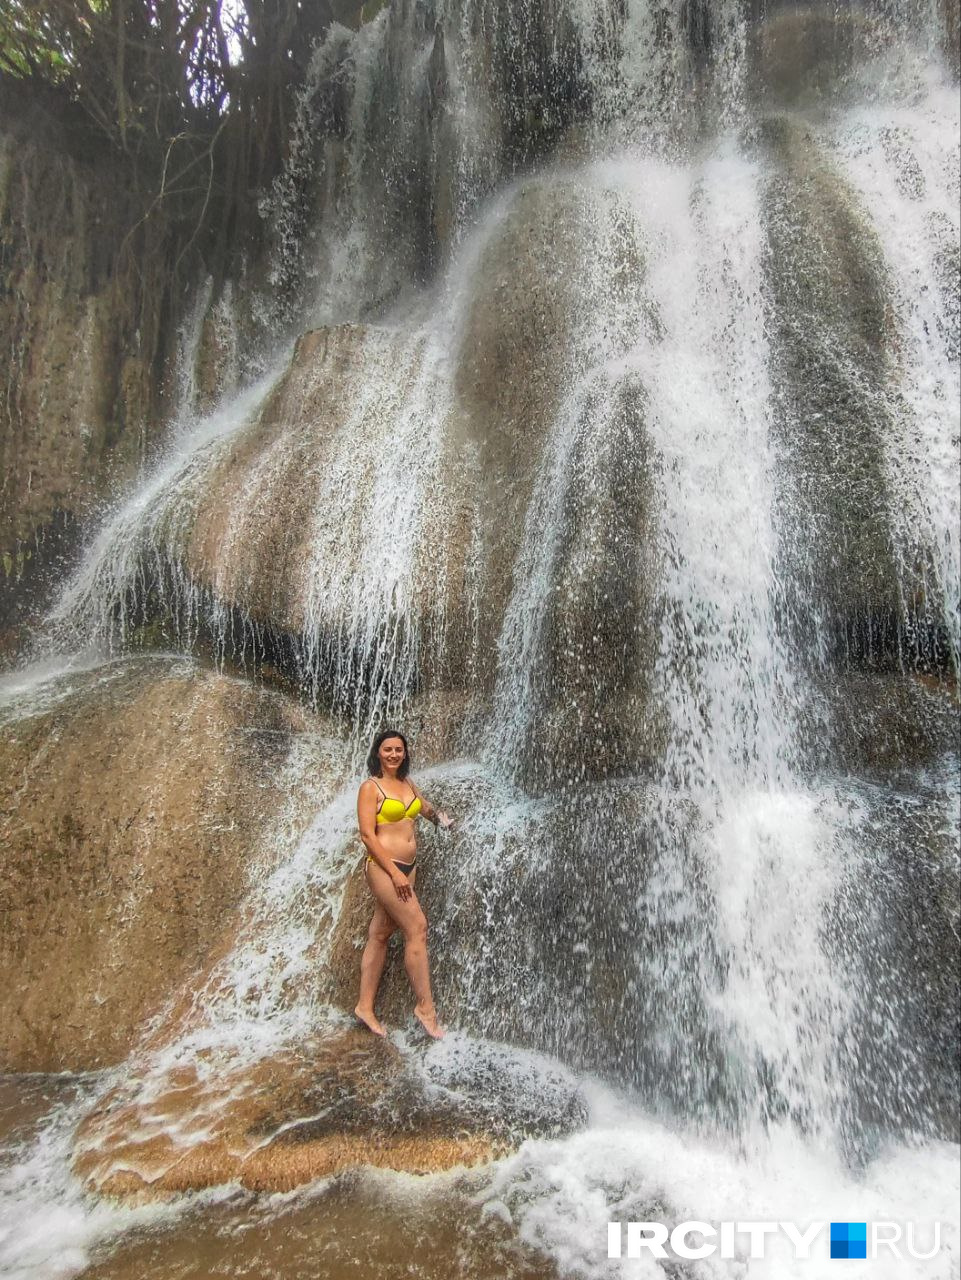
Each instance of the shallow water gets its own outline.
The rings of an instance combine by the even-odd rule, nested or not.
[[[607,1223],[634,1221],[792,1221],[800,1227],[836,1220],[914,1222],[920,1249],[930,1247],[934,1222],[941,1223],[941,1249],[931,1260],[886,1257],[845,1263],[847,1280],[957,1280],[961,1248],[956,1215],[961,1179],[956,1145],[942,1142],[888,1143],[861,1170],[846,1169],[831,1150],[818,1148],[786,1129],[772,1132],[765,1150],[745,1154],[679,1126],[660,1123],[593,1080],[582,1079],[590,1114],[585,1128],[564,1138],[527,1140],[514,1155],[482,1166],[423,1177],[368,1169],[356,1170],[282,1194],[256,1195],[234,1185],[138,1206],[86,1195],[69,1172],[70,1097],[88,1092],[92,1078],[32,1076],[0,1080],[0,1113],[5,1129],[4,1167],[0,1172],[0,1276],[7,1280],[194,1280],[215,1276],[286,1280],[343,1280],[348,1277],[491,1280],[628,1280],[664,1275],[702,1280],[817,1280],[828,1274],[827,1230],[822,1230],[806,1260],[797,1260],[784,1236],[768,1240],[764,1259],[748,1259],[743,1237],[734,1258],[709,1257],[688,1263],[607,1258]]]
[[[77,1077],[66,1075],[51,1075],[33,1073],[24,1075],[0,1075],[0,1165],[4,1154],[35,1137],[44,1119],[56,1105],[70,1101],[77,1091]]]
[[[420,1195],[401,1174],[380,1178],[366,1173],[290,1196],[255,1197],[240,1192],[225,1202],[201,1209],[179,1222],[175,1233],[162,1227],[137,1233],[117,1250],[80,1273],[83,1280],[199,1280],[214,1275],[274,1278],[322,1277],[333,1280],[375,1275],[386,1280],[416,1277],[426,1280],[445,1280],[454,1275],[483,1280],[509,1275],[520,1280],[548,1280],[559,1273],[549,1261],[511,1238],[510,1229],[498,1217],[485,1213],[462,1189],[441,1187]]]

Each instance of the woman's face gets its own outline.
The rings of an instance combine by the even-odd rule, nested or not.
[[[378,750],[378,755],[382,768],[392,771],[396,771],[404,761],[405,755],[405,749],[402,740],[398,737],[389,737],[382,742]]]

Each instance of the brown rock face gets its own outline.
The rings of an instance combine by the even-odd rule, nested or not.
[[[569,182],[531,182],[518,192],[461,283],[470,295],[452,366],[434,330],[402,330],[350,324],[306,332],[255,424],[235,437],[203,480],[182,551],[188,578],[222,602],[296,641],[305,629],[352,661],[351,647],[363,640],[356,621],[358,609],[403,617],[403,640],[418,651],[418,683],[456,691],[467,673],[483,682],[512,583],[512,573],[543,443],[574,378],[581,350],[573,340],[582,299],[561,263],[574,261],[591,224],[583,193]],[[379,520],[413,528],[415,567],[404,578],[418,583],[415,603],[393,593],[374,528]],[[369,563],[372,575],[359,602],[343,586],[344,567]],[[405,505],[391,465],[402,458],[417,501]]]
[[[533,184],[521,190],[498,232],[491,238],[476,269],[475,293],[468,317],[455,381],[460,428],[476,461],[475,485],[482,526],[491,540],[482,590],[485,608],[481,623],[495,629],[481,641],[481,652],[488,652],[511,588],[511,573],[543,443],[571,381],[571,339],[576,319],[576,293],[572,279],[587,224],[583,196],[571,183]]]
[[[884,442],[892,430],[890,404],[885,391],[895,367],[896,350],[881,247],[853,191],[833,166],[811,129],[787,115],[766,119],[761,133],[772,163],[764,200],[769,249],[765,269],[774,305],[771,332],[775,413],[775,440],[784,460],[779,472],[782,554],[791,571],[784,575],[797,599],[788,605],[793,624],[815,646],[810,620],[819,608],[823,627],[855,629],[868,618],[898,615],[899,585],[888,514],[892,507],[884,465]]]
[[[193,579],[213,587],[218,597],[243,606],[255,617],[286,629],[299,630],[303,624],[304,566],[310,563],[318,472],[329,460],[331,445],[352,411],[353,394],[364,379],[365,328],[347,325],[307,333],[300,339],[290,367],[266,403],[256,425],[240,437],[209,476],[185,556]]]
[[[207,1073],[204,1064],[171,1070],[144,1101],[136,1083],[113,1090],[84,1120],[77,1137],[75,1169],[95,1190],[116,1195],[172,1193],[235,1181],[254,1191],[285,1191],[303,1183],[364,1164],[422,1174],[490,1158],[497,1144],[465,1116],[452,1116],[450,1106],[429,1106],[398,1049],[359,1031],[350,1031],[282,1052],[256,1064]]]
[[[753,94],[764,103],[781,105],[810,104],[837,95],[858,64],[899,37],[892,28],[856,8],[846,9],[818,4],[788,6],[764,18],[751,32],[748,84]]]
[[[163,217],[153,219],[125,241],[138,216],[131,194],[105,176],[103,157],[78,157],[65,129],[36,106],[23,124],[24,108],[8,87],[0,96],[0,239],[3,243],[0,277],[0,452],[4,481],[0,496],[0,627],[18,623],[34,609],[74,549],[76,531],[98,504],[135,471],[160,423],[161,373],[170,334],[163,317],[169,302],[169,264],[162,247],[166,228]],[[68,530],[70,539],[50,535]]]
[[[283,799],[281,769],[295,736],[309,727],[309,716],[280,695],[204,670],[189,661],[160,659],[118,662],[71,679],[72,691],[7,721],[0,746],[0,839],[5,854],[0,874],[0,896],[6,909],[0,943],[0,1071],[91,1069],[119,1061],[130,1051],[142,1027],[233,933],[252,870],[267,859],[266,825]]]
[[[583,197],[572,185],[533,183],[519,193],[475,265],[467,286],[472,294],[454,376],[453,401],[448,403],[442,370],[432,371],[424,340],[358,325],[329,327],[302,335],[288,370],[266,404],[255,427],[243,433],[207,479],[186,556],[191,577],[259,619],[295,632],[303,626],[307,591],[303,569],[326,544],[347,548],[355,560],[365,552],[366,495],[377,494],[386,444],[395,421],[427,400],[427,413],[443,419],[442,495],[425,495],[426,516],[418,555],[439,591],[461,606],[473,511],[479,510],[485,534],[485,615],[496,628],[510,588],[509,576],[541,447],[567,386],[575,300],[568,267],[583,236]],[[340,472],[354,497],[348,504],[331,484],[330,474]],[[453,634],[448,641],[462,653],[467,639]]]
[[[961,6],[957,0],[940,0],[939,9],[941,16],[943,32],[943,48],[946,61],[957,77],[961,68]]]

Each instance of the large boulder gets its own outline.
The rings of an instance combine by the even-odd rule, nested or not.
[[[317,501],[325,468],[330,468],[338,437],[349,421],[369,362],[368,331],[361,326],[345,325],[306,333],[299,339],[289,366],[250,427],[234,437],[209,470],[196,497],[197,511],[184,553],[190,578],[222,601],[238,607],[255,620],[295,633],[303,629],[306,588],[305,567],[311,563]],[[375,456],[372,450],[368,465],[351,478],[358,488],[373,482]]]
[[[814,701],[821,710],[810,738],[804,741],[805,758],[823,768],[884,786],[898,785],[915,778],[921,772],[936,769],[948,760],[957,760],[961,735],[957,684],[934,677],[905,672],[857,670],[823,677],[815,686]]]
[[[140,1038],[144,1026],[215,953],[231,943],[252,875],[270,863],[270,822],[288,798],[283,766],[294,743],[310,732],[314,721],[297,704],[281,695],[202,668],[188,660],[159,658],[121,661],[37,687],[31,698],[2,707],[6,722],[0,748],[0,842],[4,851],[0,879],[5,911],[0,947],[0,1069],[10,1071],[86,1070],[121,1061]]]
[[[821,3],[791,3],[784,5],[768,5],[763,16],[751,26],[748,39],[747,89],[755,99],[768,106],[817,106],[825,100],[837,100],[860,63],[904,36],[893,27],[855,5],[843,7]]]
[[[400,422],[415,417],[421,430],[408,444],[413,469],[440,447],[435,483],[420,498],[418,559],[444,577],[439,593],[461,604],[470,547],[472,510],[480,507],[480,528],[490,531],[491,546],[483,548],[485,616],[495,627],[506,603],[518,538],[541,451],[565,391],[576,300],[567,268],[585,234],[585,197],[572,182],[531,182],[520,188],[483,236],[477,257],[465,256],[466,275],[456,286],[468,290],[453,376],[453,401],[446,396],[447,364],[436,359],[430,335],[417,331],[342,325],[308,332],[299,339],[290,365],[253,426],[235,438],[205,480],[186,555],[190,577],[259,620],[293,632],[316,623],[334,626],[338,565],[368,561],[379,546],[369,526],[377,518],[413,521],[389,486],[389,453]],[[313,601],[309,569],[321,565],[328,545],[332,554],[325,597]],[[382,518],[373,512],[371,496],[383,490]]]
[[[357,1030],[324,1041],[313,1041],[250,1066],[235,1066],[210,1078],[193,1066],[176,1070],[146,1098],[139,1097],[137,1085],[115,1088],[90,1111],[77,1134],[75,1170],[94,1190],[111,1195],[156,1195],[234,1182],[259,1191],[282,1191],[353,1166],[372,1165],[421,1174],[489,1159],[495,1147],[484,1133],[465,1134],[461,1125],[438,1123],[438,1112],[429,1112],[423,1097],[405,1096],[403,1059],[395,1048]]]
[[[591,224],[586,194],[570,181],[528,181],[504,202],[451,275],[454,329],[447,334],[436,324],[395,326],[339,325],[308,331],[298,340],[288,366],[249,422],[240,422],[241,402],[169,473],[146,510],[135,509],[104,537],[89,572],[102,625],[114,628],[116,617],[152,619],[162,643],[187,633],[261,652],[332,704],[386,678],[394,700],[415,688],[463,692],[466,678],[486,692],[492,677],[496,636],[512,589],[517,555],[538,466],[582,352],[576,339],[578,295],[561,263],[576,255]]]
[[[530,1094],[519,1088],[518,1063],[502,1047],[468,1042],[407,1053],[363,1030],[332,1030],[254,1062],[202,1060],[154,1074],[142,1070],[103,1096],[82,1122],[76,1137],[74,1169],[90,1188],[104,1194],[142,1198],[235,1182],[256,1191],[288,1191],[301,1184],[364,1165],[420,1174],[483,1162],[508,1151],[526,1136],[556,1136],[585,1122],[585,1104],[569,1075],[540,1063],[530,1076],[540,1087]]]
[[[891,533],[891,496],[887,484],[884,449],[894,424],[887,390],[893,370],[895,340],[882,250],[857,197],[831,163],[812,128],[785,114],[765,120],[761,135],[771,169],[763,200],[769,250],[766,261],[767,286],[770,294],[774,442],[782,460],[779,470],[781,579],[787,584],[786,619],[810,652],[834,640],[855,652],[900,612],[902,590]]]
[[[570,264],[577,262],[589,231],[591,210],[588,193],[574,182],[530,182],[521,186],[482,246],[463,333],[455,381],[456,403],[455,435],[461,436],[464,464],[470,469],[473,493],[485,539],[478,590],[485,605],[478,618],[480,667],[476,674],[482,682],[491,677],[495,642],[514,581],[515,565],[538,467],[565,397],[571,393],[579,291]]]

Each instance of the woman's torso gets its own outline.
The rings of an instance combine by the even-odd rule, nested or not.
[[[388,803],[384,813],[384,800],[401,802],[405,809],[409,809],[416,798],[414,791],[407,782],[394,780],[386,783],[381,779],[374,779],[377,795],[378,812],[381,820],[374,819],[376,834],[391,858],[406,862],[413,861],[416,854],[415,815],[390,821],[384,820],[387,816],[393,817],[398,810],[398,805]],[[414,808],[419,811],[418,803]]]

